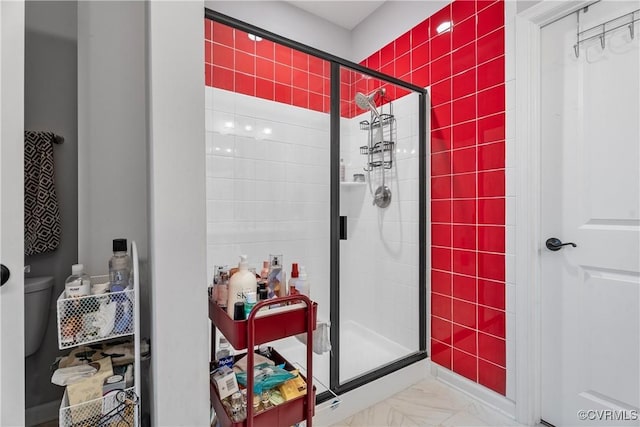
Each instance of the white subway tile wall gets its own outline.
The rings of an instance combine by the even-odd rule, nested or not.
[[[207,226],[207,249],[208,273],[211,280],[216,265],[236,265],[240,253],[248,254],[250,265],[259,270],[270,254],[283,254],[288,275],[293,261],[306,266],[311,286],[311,296],[319,305],[320,317],[329,319],[330,220],[330,115],[206,86]],[[391,341],[399,350],[394,358],[418,351],[418,220],[418,95],[409,95],[394,101],[397,129],[393,168],[385,172],[385,183],[393,192],[391,205],[383,210],[373,205],[368,183],[362,186],[340,186],[341,215],[348,215],[348,240],[341,242],[341,321],[355,323]],[[359,147],[367,144],[367,132],[360,130],[358,121],[368,118],[368,114],[341,120],[341,157],[345,160],[347,181],[353,181],[353,173],[362,173],[366,157],[360,154]],[[381,181],[380,170],[371,173],[375,188]]]

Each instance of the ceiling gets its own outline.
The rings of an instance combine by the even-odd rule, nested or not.
[[[312,14],[320,17],[348,30],[352,30],[369,15],[387,1],[385,0],[374,1],[370,0],[350,1],[324,0],[326,1],[286,1],[289,3]]]

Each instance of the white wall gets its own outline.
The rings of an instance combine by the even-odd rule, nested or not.
[[[353,29],[351,33],[351,39],[350,58],[355,62],[359,62],[397,38],[451,2],[446,0],[433,0],[427,1],[419,0],[417,1],[387,1]]]
[[[305,266],[309,276],[312,297],[319,305],[319,314],[326,320],[329,316],[330,215],[329,193],[329,147],[329,114],[319,112],[213,88],[207,87],[206,115],[207,147],[207,262],[209,283],[213,277],[214,265],[237,266],[239,254],[248,254],[250,266],[260,270],[264,261],[269,259],[269,254],[282,254],[288,278],[293,261]],[[264,135],[264,128],[271,128],[271,134]],[[236,126],[232,129],[224,126],[229,122]],[[244,126],[251,126],[252,130],[246,131]]]
[[[251,24],[279,35],[324,51],[343,58],[350,59],[350,32],[347,30],[283,1],[244,1],[222,0],[205,0],[205,7]]]
[[[112,239],[122,237],[137,241],[141,259],[147,260],[147,174],[146,119],[145,7],[143,2],[78,1],[78,246],[79,260],[90,275],[107,274],[108,260],[112,254]]]
[[[152,284],[152,358],[153,398],[152,419],[156,426],[209,426],[208,333],[207,299],[203,284],[207,283],[205,251],[206,247],[205,168],[204,99],[204,53],[203,1],[147,2],[149,83],[149,175],[150,247]]]

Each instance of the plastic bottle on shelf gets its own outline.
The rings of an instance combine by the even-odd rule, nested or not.
[[[230,316],[234,316],[234,307],[236,302],[245,302],[247,292],[255,292],[257,287],[257,283],[255,274],[251,273],[248,268],[247,255],[240,255],[240,260],[238,268],[238,272],[232,275],[229,281],[228,289],[227,312]]]
[[[130,287],[131,267],[131,259],[127,252],[127,240],[123,238],[113,239],[113,255],[109,261],[110,292],[115,292],[122,291]]]
[[[289,295],[294,295],[298,293],[299,293],[298,287],[299,275],[298,264],[296,263],[292,263],[291,278],[290,276],[289,283]]]
[[[299,267],[299,275],[298,279],[296,283],[296,293],[304,295],[310,298],[310,285],[308,279],[308,277],[305,266],[301,265]]]
[[[233,353],[231,349],[230,345],[226,339],[227,338],[221,337],[220,339],[219,348],[216,354],[216,360],[218,368],[225,366],[229,367],[230,369],[233,368],[234,360]]]
[[[214,285],[214,294],[216,297],[216,303],[222,308],[226,309],[228,301],[229,272],[222,269],[225,267],[220,267],[219,273],[217,276],[217,281]]]
[[[263,266],[261,270],[260,275],[261,281],[267,282],[269,271],[269,261],[263,261]]]
[[[86,273],[85,275],[83,264],[74,264],[72,267],[72,273],[65,281],[65,298],[76,298],[86,296],[91,293],[90,278]]]
[[[269,270],[267,287],[269,299],[284,296],[286,295],[286,281],[282,266],[282,255],[270,255],[270,266]]]
[[[263,283],[259,283],[258,290],[258,300],[260,300],[260,301],[268,299],[268,291],[266,286],[267,286],[266,282],[261,282]]]
[[[256,293],[257,292],[253,291],[251,292],[247,292],[246,295],[246,300],[244,304],[244,310],[245,318],[248,318],[251,311],[255,305],[256,303]]]

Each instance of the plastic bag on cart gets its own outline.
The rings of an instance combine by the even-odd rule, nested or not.
[[[274,366],[267,363],[262,363],[254,367],[254,393],[257,393],[257,390],[268,390],[278,386],[283,383],[295,377],[294,375],[284,369],[284,364]],[[246,387],[247,383],[247,375],[245,371],[240,373],[236,373],[236,376],[238,383]]]

